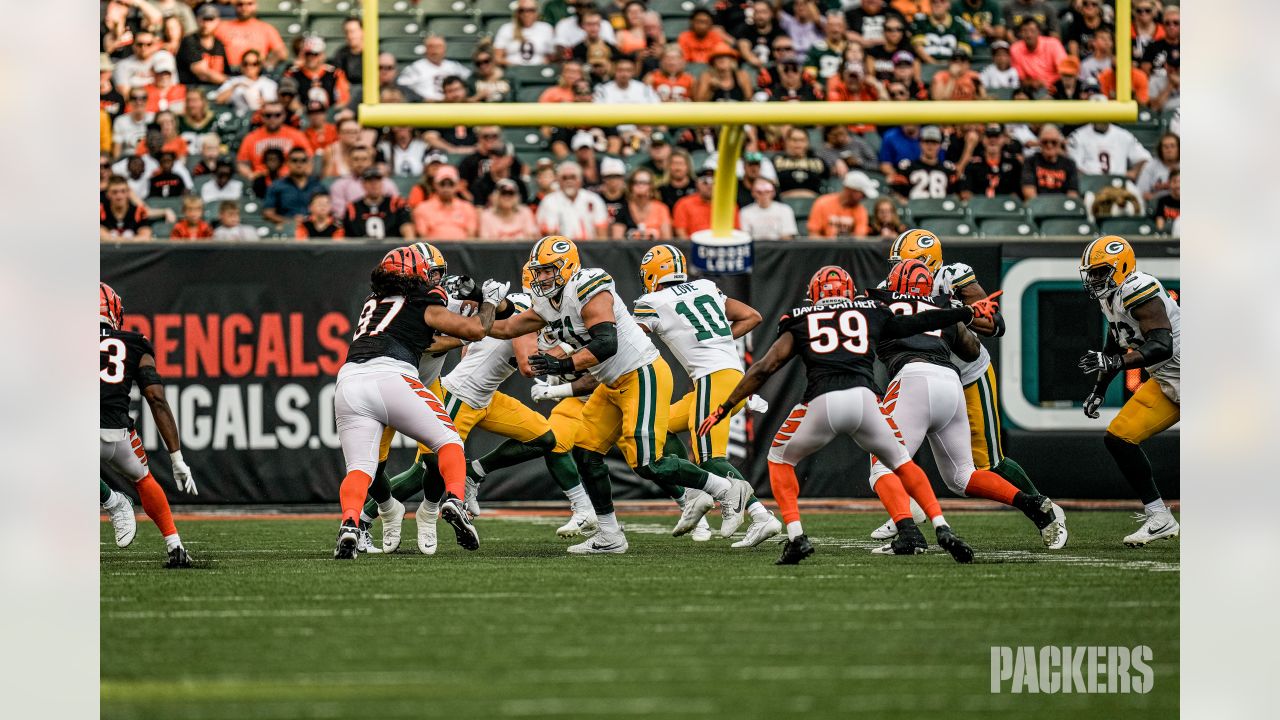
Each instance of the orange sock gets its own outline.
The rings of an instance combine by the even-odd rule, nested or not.
[[[1018,491],[1013,485],[995,473],[985,470],[975,470],[971,476],[967,485],[965,494],[971,497],[976,497],[993,500],[1011,506]]]
[[[784,523],[797,522],[801,519],[798,507],[798,500],[799,488],[794,466],[770,461],[768,464],[770,483],[774,498],[779,507]]]
[[[177,533],[166,496],[152,474],[148,473],[145,477],[138,481],[135,485],[140,497],[141,503],[147,516],[156,524],[163,536],[167,537]]]
[[[440,473],[444,481],[446,491],[461,499],[465,494],[466,463],[462,444],[450,443],[441,447],[436,451]]]
[[[368,488],[372,481],[372,477],[363,471],[353,470],[346,475],[340,486],[340,501],[343,514],[343,521],[351,520],[358,523],[360,513],[365,502]]]
[[[903,465],[894,469],[894,473],[899,477],[905,489],[931,519],[941,515],[940,506],[926,475],[921,468],[911,460]]]
[[[912,516],[909,498],[899,477],[893,474],[889,474],[878,479],[875,484],[874,490],[895,523]]]

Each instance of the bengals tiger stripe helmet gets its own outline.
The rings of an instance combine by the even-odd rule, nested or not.
[[[567,237],[556,235],[544,237],[535,243],[526,266],[533,274],[530,286],[532,293],[540,297],[548,297],[556,294],[566,286],[581,266],[579,252],[574,242]],[[539,271],[547,268],[553,269],[554,275],[539,280]]]
[[[808,298],[811,304],[816,304],[825,299],[832,298],[842,298],[853,299],[856,294],[857,290],[853,280],[849,273],[839,266],[829,265],[821,268],[813,275],[810,281],[808,291]]]
[[[937,273],[942,266],[943,262],[941,240],[934,234],[924,229],[909,229],[898,236],[891,246],[889,260],[892,265],[908,259],[918,259],[922,261],[931,273]]]
[[[439,283],[447,273],[447,263],[441,251],[431,244],[423,242],[418,242],[412,246],[416,251],[426,259],[428,279],[433,283]]]
[[[890,290],[898,293],[925,296],[931,295],[934,282],[933,275],[922,260],[915,259],[908,259],[900,262],[894,266],[888,276],[886,287]]]
[[[421,252],[413,246],[406,246],[393,249],[385,255],[379,264],[378,269],[391,274],[415,277],[428,281],[428,262]]]
[[[106,283],[100,281],[100,321],[108,324],[115,329],[120,329],[122,323],[123,311],[122,301],[119,295]]]
[[[1136,271],[1136,256],[1131,244],[1120,236],[1110,235],[1098,238],[1087,245],[1082,254],[1079,270],[1084,288],[1091,298],[1098,299],[1102,298],[1119,288],[1132,273]]]
[[[685,257],[681,250],[671,244],[659,244],[651,248],[643,257],[640,270],[640,277],[646,292],[654,292],[663,282],[684,282],[688,280]]]

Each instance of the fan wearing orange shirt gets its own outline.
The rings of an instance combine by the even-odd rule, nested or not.
[[[708,64],[710,60],[712,51],[720,45],[727,45],[729,41],[717,30],[713,28],[714,23],[712,13],[704,8],[699,8],[693,11],[689,21],[689,29],[680,33],[676,41],[686,62]]]
[[[236,158],[239,172],[247,178],[254,178],[266,172],[263,156],[267,149],[275,147],[287,154],[289,150],[295,147],[302,147],[310,157],[313,148],[302,131],[284,124],[285,114],[285,107],[280,102],[270,102],[262,107],[263,126],[252,131],[243,138]]]
[[[814,237],[863,237],[869,234],[869,218],[867,210],[862,204],[863,199],[874,199],[879,196],[875,183],[865,173],[855,170],[846,174],[842,189],[836,192],[820,196],[812,205],[807,225],[809,234]]]
[[[227,61],[232,67],[238,67],[245,52],[255,50],[262,54],[266,67],[273,67],[280,61],[288,58],[288,51],[278,31],[268,23],[256,18],[257,0],[235,0],[234,4],[236,19],[220,21],[214,35],[224,45]]]
[[[711,200],[715,169],[712,165],[705,166],[700,170],[696,180],[696,192],[686,195],[676,202],[673,212],[672,227],[677,238],[688,239],[696,232],[711,228]],[[734,215],[734,228],[740,227],[738,212],[735,204]]]
[[[213,237],[213,227],[203,218],[204,204],[200,197],[192,195],[185,195],[182,201],[182,208],[183,218],[173,225],[170,236],[170,240],[207,240]]]
[[[682,48],[674,46],[667,46],[662,55],[659,68],[649,73],[643,80],[655,91],[662,102],[683,102],[692,100],[694,77],[686,71],[686,63]]]

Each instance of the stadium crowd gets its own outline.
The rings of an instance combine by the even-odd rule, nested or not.
[[[108,0],[101,2],[100,107],[100,222],[102,241],[372,237],[511,240],[561,233],[576,240],[685,238],[709,226],[716,129],[676,127],[503,128],[488,126],[433,129],[361,127],[354,111],[363,98],[363,34],[359,0]],[[380,0],[379,82],[382,102],[897,102],[1047,98],[1080,100],[1114,98],[1114,4],[1097,0],[647,0]],[[1180,9],[1154,0],[1133,1],[1133,93],[1143,112],[1135,124],[916,126],[748,127],[738,195],[738,224],[758,239],[894,237],[910,224],[924,223],[941,235],[1058,235],[1178,233]]]

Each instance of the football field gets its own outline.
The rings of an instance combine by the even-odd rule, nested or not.
[[[569,557],[554,533],[562,514],[480,516],[481,550],[465,553],[443,522],[438,555],[419,555],[410,505],[401,552],[340,563],[332,560],[335,518],[179,520],[182,537],[201,567],[187,571],[164,571],[162,545],[153,525],[142,517],[132,547],[116,549],[109,524],[102,525],[101,598],[102,718],[255,720],[265,718],[684,718],[903,717],[1059,718],[1168,717],[1179,709],[1179,554],[1176,540],[1131,551],[1119,539],[1136,528],[1128,513],[1067,510],[1071,541],[1061,552],[1046,552],[1028,521],[1014,512],[947,512],[953,527],[978,550],[975,564],[961,566],[935,548],[919,557],[873,557],[868,533],[884,519],[880,513],[808,513],[804,523],[818,553],[798,566],[775,567],[780,544],[736,551],[722,539],[703,544],[668,536],[676,515],[621,514],[631,545],[626,556]],[[991,691],[991,646],[1141,646],[1151,647],[1154,688],[1147,694],[1020,694]]]

